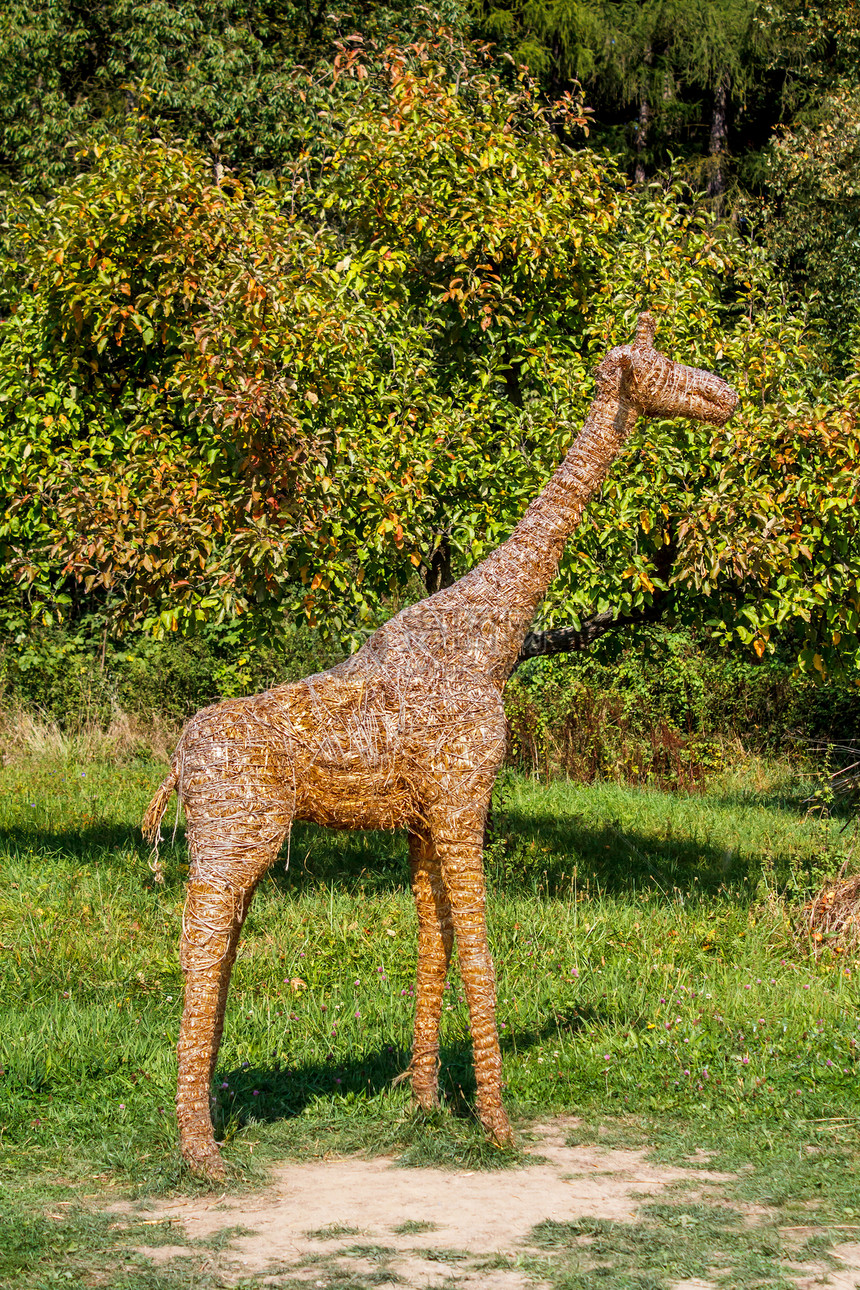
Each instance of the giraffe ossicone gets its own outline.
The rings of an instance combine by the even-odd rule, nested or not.
[[[198,712],[184,728],[167,777],[146,812],[143,832],[154,842],[170,793],[176,788],[185,810],[190,867],[180,949],[186,989],[180,1034],[177,1103],[181,1153],[195,1172],[220,1178],[225,1170],[213,1134],[208,1096],[223,1029],[227,993],[241,928],[256,886],[275,859],[295,819],[341,829],[406,829],[409,840],[412,885],[419,925],[414,1045],[409,1069],[414,1099],[425,1109],[437,1104],[440,1012],[454,939],[470,1013],[479,1118],[490,1136],[503,1145],[512,1139],[501,1096],[501,1059],[495,1016],[494,969],[487,942],[481,844],[492,786],[505,754],[504,687],[569,537],[639,416],[684,416],[717,425],[725,424],[739,401],[730,386],[713,374],[672,362],[653,348],[654,319],[641,313],[633,343],[610,350],[596,372],[596,393],[582,429],[566,457],[504,544],[457,582],[397,614],[348,659],[326,672],[246,698],[227,700]]]

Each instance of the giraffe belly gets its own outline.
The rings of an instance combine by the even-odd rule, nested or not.
[[[357,770],[323,766],[312,766],[303,772],[297,786],[295,819],[338,829],[387,830],[406,826],[419,815],[413,789],[398,777],[383,774],[366,767]]]

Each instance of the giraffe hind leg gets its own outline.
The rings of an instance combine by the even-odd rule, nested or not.
[[[419,923],[419,938],[414,1039],[410,1069],[413,1098],[426,1111],[438,1106],[439,1032],[442,1002],[453,944],[453,927],[450,904],[443,885],[439,863],[429,833],[411,831],[409,839],[412,886]]]
[[[485,910],[486,898],[482,861],[483,815],[461,809],[442,813],[432,821],[434,843],[439,857],[444,885],[450,901],[460,967],[469,1009],[477,1093],[478,1116],[488,1136],[500,1145],[509,1145],[513,1140],[512,1130],[501,1099],[501,1055],[496,1024],[495,975],[487,941]]]

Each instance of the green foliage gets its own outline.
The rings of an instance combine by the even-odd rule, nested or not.
[[[595,138],[608,143],[640,180],[679,161],[694,188],[724,202],[723,191],[755,237],[763,237],[779,258],[780,270],[803,299],[817,298],[830,343],[842,365],[853,350],[845,335],[854,325],[858,263],[855,181],[856,108],[853,104],[860,36],[857,6],[850,0],[679,0],[580,0],[552,4],[534,0],[483,0],[472,5],[475,30],[500,42],[501,47],[555,87],[578,77],[595,109]]]
[[[855,0],[761,0],[757,7],[756,20],[761,27],[770,29],[770,56],[772,68],[781,67],[785,77],[782,92],[786,120],[819,110],[823,94],[846,78],[854,76],[860,51],[860,16]]]
[[[84,134],[103,127],[122,129],[126,117],[143,108],[207,151],[213,163],[274,171],[299,152],[309,124],[294,87],[294,67],[330,56],[332,41],[359,26],[369,32],[393,29],[405,17],[396,1],[384,6],[362,2],[332,12],[323,4],[286,0],[265,0],[260,4],[180,0],[107,0],[83,7],[70,0],[49,0],[36,6],[24,0],[9,0],[0,32],[0,173],[29,192],[48,194],[79,170],[74,151]]]
[[[757,426],[739,427],[730,459],[722,464],[718,478],[706,489],[691,520],[684,571],[692,586],[706,591],[723,581],[729,606],[722,604],[714,625],[724,631],[736,612],[735,633],[761,656],[772,638],[791,622],[800,640],[799,667],[826,675],[841,668],[856,677],[860,599],[858,593],[857,463],[860,458],[860,428],[857,417],[857,384],[854,380],[834,390],[834,403],[815,406],[786,400],[778,415],[762,416]],[[770,357],[779,367],[781,356],[778,351]],[[748,594],[755,585],[761,592],[756,598]]]
[[[598,86],[601,97],[615,95],[621,103],[637,103],[644,96],[660,111],[660,100],[673,100],[674,94],[714,88],[727,73],[741,91],[749,74],[748,46],[754,38],[755,0],[733,0],[720,6],[712,0],[649,0],[645,4],[622,0],[573,0],[568,4],[551,5],[534,1],[530,3],[476,7],[476,18],[483,30],[505,41],[513,56],[524,62],[537,49],[535,71],[550,69],[558,81],[575,79]]]
[[[820,314],[825,332],[834,338],[834,358],[843,370],[856,364],[860,341],[860,149],[860,97],[852,81],[827,92],[793,124],[779,131],[767,154],[767,200],[761,213],[750,202],[750,216],[761,218],[761,233],[768,241],[787,279],[806,296],[813,311]]]
[[[131,615],[154,585],[167,594],[169,624],[180,607],[200,618],[217,606],[229,613],[250,601],[279,600],[282,575],[280,531],[295,525],[293,498],[317,451],[292,414],[292,383],[260,355],[245,364],[252,333],[266,312],[267,282],[276,275],[279,287],[275,310],[280,318],[299,318],[299,334],[280,337],[300,365],[309,333],[321,320],[312,240],[285,220],[275,199],[260,193],[249,203],[242,185],[218,186],[205,160],[131,131],[125,139],[93,147],[94,169],[61,193],[46,211],[21,205],[13,232],[23,270],[9,266],[6,289],[11,315],[2,328],[5,352],[18,358],[17,368],[4,368],[0,394],[4,484],[15,500],[2,535],[33,588],[60,608],[65,596],[52,594],[58,566],[83,578],[86,592],[97,585]],[[231,306],[240,308],[247,331],[236,339],[229,323]],[[218,317],[218,346],[207,354],[207,321]],[[231,587],[239,577],[243,587],[235,607]],[[300,243],[309,248],[303,264]]]
[[[698,427],[649,422],[633,435],[567,551],[549,599],[550,616],[573,607],[580,616],[615,605],[627,613],[651,604],[655,590],[671,592],[670,612],[695,623],[703,621],[727,642],[733,636],[763,655],[778,634],[795,633],[800,667],[821,672],[855,668],[858,617],[858,533],[854,516],[858,450],[857,385],[830,383],[827,403],[816,394],[822,376],[811,330],[779,301],[773,275],[764,257],[739,241],[720,235],[708,219],[692,217],[661,192],[633,201],[613,246],[613,296],[598,298],[597,311],[607,302],[630,318],[637,295],[664,317],[665,349],[702,367],[717,367],[741,392],[741,409],[726,429],[712,434]]]
[[[201,707],[218,699],[253,693],[288,680],[298,680],[340,660],[307,627],[285,624],[275,641],[260,642],[250,623],[242,619],[230,624],[211,624],[193,637],[166,636],[159,640],[144,632],[131,633],[117,640],[105,635],[103,618],[91,617],[68,627],[43,628],[0,649],[0,693],[7,709],[25,710],[72,736],[83,734],[89,728],[108,730],[113,719],[129,717],[173,729]]]
[[[557,773],[582,782],[609,780],[686,790],[702,788],[738,754],[738,749],[774,756],[793,754],[804,760],[809,744],[852,739],[860,717],[860,693],[850,681],[823,686],[794,674],[790,649],[760,660],[723,650],[703,632],[653,627],[619,638],[606,637],[584,653],[529,661],[516,672],[506,691],[511,765],[546,778]]]
[[[551,303],[550,336],[559,329],[572,290],[581,298],[599,234],[613,218],[600,199],[613,173],[588,154],[579,159],[557,143],[529,86],[504,91],[493,74],[474,67],[460,97],[451,91],[446,66],[418,48],[410,60],[387,55],[347,120],[349,144],[331,156],[323,185],[303,193],[302,165],[294,175],[304,215],[285,214],[281,192],[214,181],[206,158],[147,137],[144,123],[115,142],[93,146],[94,170],[66,188],[47,213],[22,207],[12,230],[23,269],[10,264],[7,291],[16,312],[3,334],[11,366],[0,394],[8,485],[17,505],[3,536],[39,596],[62,603],[48,584],[57,564],[106,594],[120,621],[160,610],[162,625],[279,604],[306,582],[305,611],[314,611],[314,594],[364,613],[405,574],[400,551],[419,567],[439,541],[432,525],[454,528],[467,550],[499,532],[493,496],[500,461],[511,461],[523,475],[513,505],[535,490],[536,475],[520,449],[521,431],[502,411],[508,400],[501,378],[515,360],[544,368],[552,351],[548,336],[524,334],[513,356],[505,344],[513,308],[529,319]],[[386,135],[392,161],[384,176],[390,198],[400,181],[398,166],[413,166],[419,203],[438,202],[406,226],[418,242],[411,282],[403,253],[385,245],[350,186]],[[484,182],[453,215],[447,207],[464,173],[485,171]],[[415,144],[440,143],[439,164],[422,169]],[[549,179],[558,184],[556,201],[541,215]],[[367,79],[365,64],[348,62],[357,86]],[[330,629],[346,632],[344,617],[328,616]],[[553,405],[539,409],[536,425],[555,415]],[[511,190],[508,207],[495,201],[506,183]],[[460,143],[457,151],[445,144],[451,127]]]
[[[543,0],[478,0],[472,6],[475,29],[496,39],[515,61],[524,63],[555,86],[576,79],[584,85],[595,108],[598,134],[645,174],[682,152],[694,172],[708,169],[693,162],[713,151],[711,114],[716,91],[723,87],[741,115],[731,122],[732,132],[750,127],[745,102],[753,86],[768,79],[766,56],[771,44],[768,27],[758,20],[756,0],[572,0],[566,3],[547,3]]]
[[[592,395],[590,371],[609,346],[629,339],[636,312],[648,305],[660,317],[660,345],[672,356],[718,370],[741,390],[742,410],[725,432],[656,421],[634,435],[568,551],[544,612],[547,623],[607,609],[636,614],[659,596],[675,619],[706,623],[727,642],[737,638],[761,656],[782,635],[797,641],[799,665],[823,675],[855,666],[860,579],[855,497],[858,385],[827,376],[828,355],[802,311],[790,309],[770,257],[692,206],[682,181],[629,190],[608,158],[567,141],[588,127],[581,104],[569,96],[548,107],[526,75],[502,78],[481,52],[442,30],[407,47],[343,41],[325,83],[297,72],[292,90],[318,118],[317,134],[280,180],[260,184],[214,171],[211,158],[183,143],[165,141],[143,115],[88,147],[86,170],[45,207],[19,196],[10,211],[0,350],[0,474],[12,503],[0,530],[5,560],[27,592],[5,583],[7,631],[100,607],[112,632],[141,621],[156,634],[249,614],[258,630],[277,635],[285,614],[303,616],[337,640],[358,643],[398,596],[410,596],[448,560],[460,574],[505,537],[569,445]]]

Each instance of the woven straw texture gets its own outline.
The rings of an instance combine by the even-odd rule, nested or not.
[[[734,390],[712,374],[671,362],[653,348],[654,322],[643,313],[633,344],[611,350],[597,370],[597,391],[585,424],[560,467],[504,544],[458,582],[402,612],[378,630],[355,655],[327,672],[247,698],[226,701],[200,711],[183,730],[170,772],[147,811],[143,832],[155,842],[169,795],[176,788],[185,810],[191,863],[180,945],[186,995],[180,1035],[177,1103],[182,1155],[196,1172],[219,1178],[223,1171],[210,1120],[209,1093],[223,1027],[226,999],[240,931],[258,882],[276,858],[294,819],[339,829],[407,829],[419,931],[414,1047],[409,1070],[414,1098],[425,1109],[437,1103],[440,1004],[455,936],[470,1015],[479,1117],[488,1134],[502,1145],[512,1139],[501,1097],[501,1059],[496,1025],[494,972],[486,936],[482,838],[492,786],[506,751],[503,689],[569,536],[639,416],[682,416],[723,425],[738,404]]]

